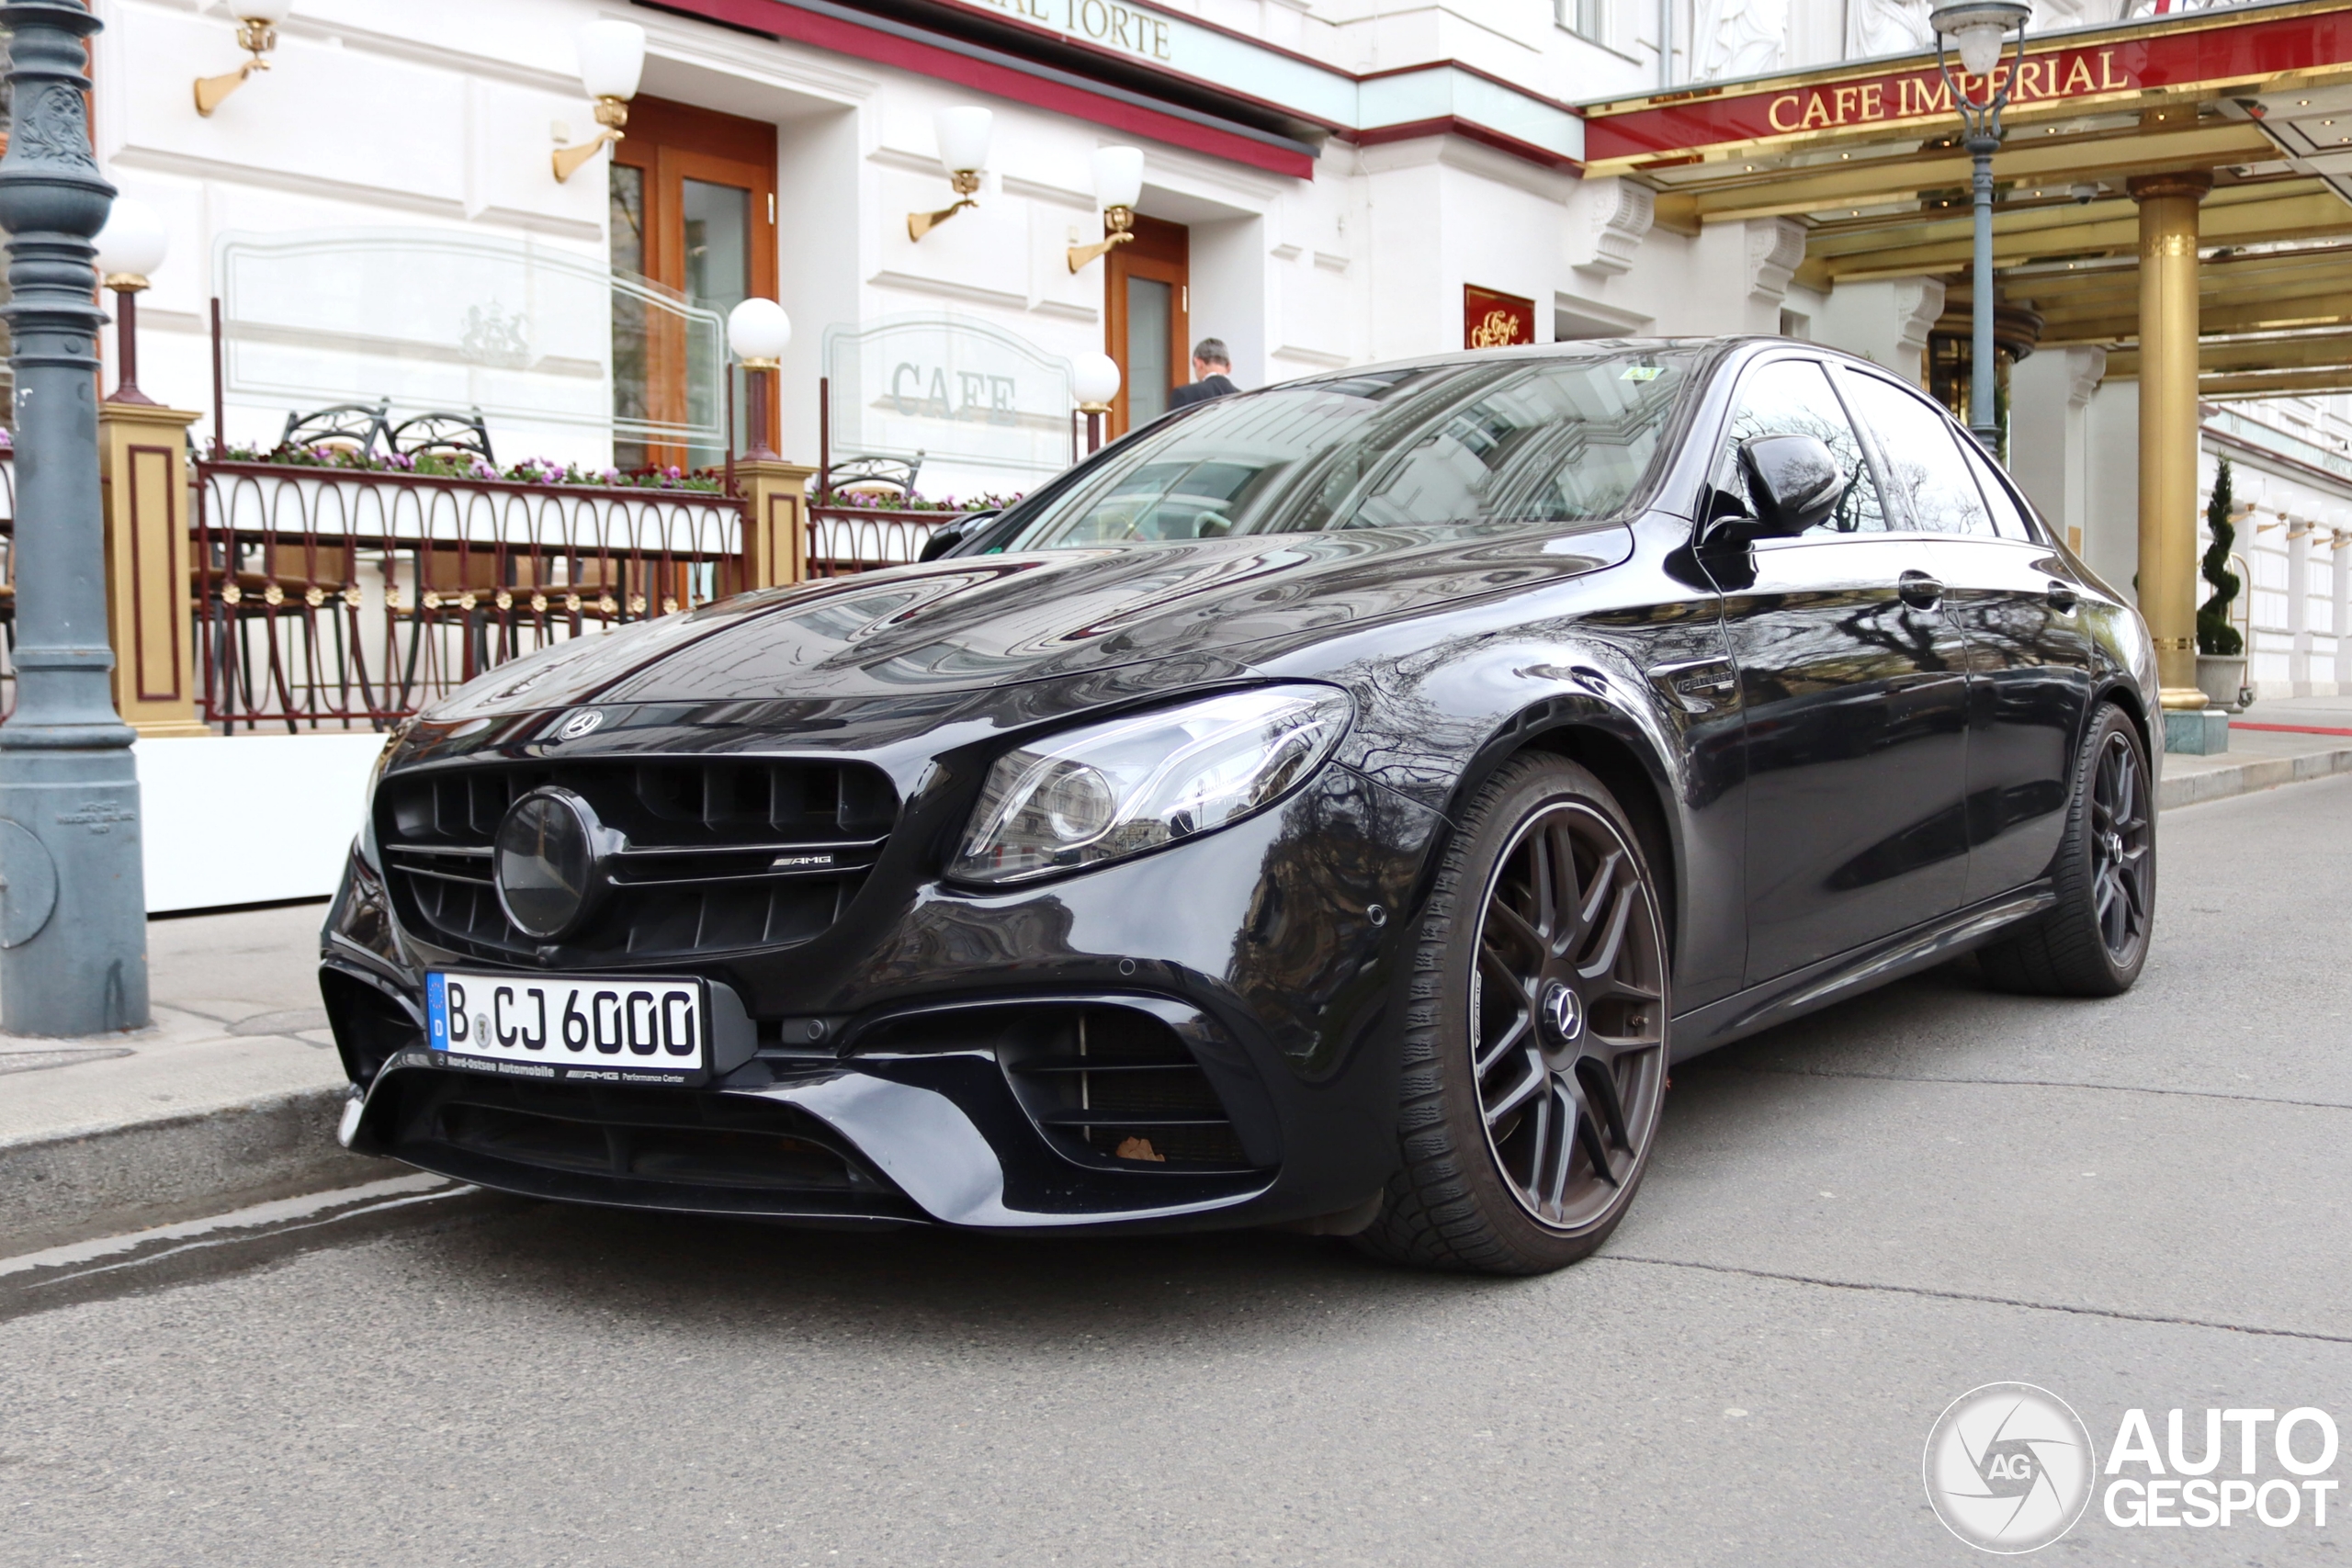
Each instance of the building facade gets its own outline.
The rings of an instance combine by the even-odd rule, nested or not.
[[[1784,333],[1860,353],[1946,392],[1966,380],[1937,355],[1965,341],[1965,270],[1925,0],[1471,0],[1389,7],[1337,0],[299,0],[258,72],[202,114],[190,80],[238,66],[235,7],[187,0],[97,0],[93,131],[111,178],[164,215],[174,250],[141,304],[141,384],[238,447],[270,448],[294,415],[340,402],[481,412],[501,460],[711,466],[748,434],[722,339],[726,310],[751,294],[776,298],[793,317],[774,436],[788,457],[916,460],[928,495],[1022,491],[1070,460],[1074,366],[1101,350],[1122,367],[1113,432],[1159,412],[1199,337],[1222,338],[1243,386],[1470,344],[1635,334]],[[2327,3],[2196,7],[2176,0],[2041,0],[2002,181],[2005,417],[2012,470],[2101,572],[2132,581],[2143,525],[2137,317],[2065,303],[2076,288],[2135,289],[2138,180],[2176,164],[2204,171],[2205,371],[2199,376],[2199,486],[2226,451],[2258,513],[2243,531],[2258,694],[2352,690],[2346,597],[2352,491],[2344,398],[2352,276],[2331,247],[2352,233],[2329,109],[2351,105],[2352,40]],[[641,25],[647,53],[622,140],[559,180],[550,155],[596,132],[573,33],[598,17]],[[971,204],[917,235],[909,219],[955,203],[934,117],[966,105],[992,111],[989,151]],[[1114,144],[1143,152],[1133,240],[1073,266],[1073,252],[1105,237],[1093,154]],[[2312,307],[2261,321],[2240,306],[2280,291],[2254,275],[2294,265]]]

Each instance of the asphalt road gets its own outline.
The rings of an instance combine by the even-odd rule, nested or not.
[[[0,1562],[522,1564],[1723,1563],[1954,1563],[1984,1560],[1938,1524],[1921,1487],[1921,1445],[1948,1401],[1987,1381],[2025,1380],[2070,1401],[2105,1457],[2127,1409],[2187,1407],[2194,1453],[2205,1407],[2324,1408],[2352,1427],[2352,777],[2166,814],[2156,949],[2136,993],[2104,1004],[1989,995],[1956,965],[1679,1069],[1661,1148],[1636,1211],[1602,1256],[1549,1279],[1498,1283],[1379,1268],[1331,1242],[1270,1235],[1137,1243],[1001,1243],[944,1235],[853,1239],[644,1219],[471,1196],[416,1198],[29,1282],[0,1276]],[[2267,1564],[2352,1562],[2352,1501],[2340,1493],[2327,1526],[2118,1529],[2095,1503],[2071,1535],[2030,1562]],[[2332,1475],[2352,1482],[2352,1430]]]

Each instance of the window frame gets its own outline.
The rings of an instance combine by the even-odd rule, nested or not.
[[[2030,500],[2001,466],[1961,426],[1967,446],[1962,448],[1964,463],[1977,481],[1980,491],[1984,488],[1986,473],[1990,473],[2023,519],[2027,531],[2025,539],[2014,539],[2000,532],[1999,520],[1991,497],[1985,497],[1988,512],[1994,513],[1995,537],[2003,543],[2027,545],[2045,548],[2051,547],[2051,531]]]
[[[1887,530],[1889,534],[1920,539],[2013,543],[1999,533],[1989,501],[1984,497],[1966,454],[1955,446],[1954,456],[1963,472],[1968,474],[1984,512],[1987,528],[1984,534],[1920,528],[1894,488],[1883,481],[1883,457],[1878,447],[1875,431],[1867,418],[1857,416],[1849,403],[1848,415],[1871,457],[1874,469],[1882,474],[1882,504],[1887,507],[1891,518],[1899,513],[1905,526]],[[1912,385],[1867,362],[1840,359],[1835,363],[1857,378],[1876,382],[1899,396],[1906,397],[1923,406],[1938,419],[1949,439],[1963,438],[1973,441],[1941,405]],[[1847,400],[1838,375],[1831,374],[1832,385],[1838,386],[1841,403]]]
[[[1734,377],[1707,463],[1706,493],[1696,525],[1702,531],[1707,525],[1714,495],[1732,495],[1745,510],[1752,504],[1746,493],[1726,491],[1717,482],[1749,378],[1770,367],[1789,363],[1811,364],[1821,374],[1855,439],[1877,491],[1882,518],[1893,521],[1885,474],[1877,447],[1865,423],[1855,415],[1841,389],[1835,370],[1849,361],[1830,358],[1819,353],[1791,348],[1757,355],[1743,364]],[[1814,533],[1773,536],[1754,541],[1756,547],[1822,545],[1891,538],[1910,531],[1889,526],[1871,531]]]

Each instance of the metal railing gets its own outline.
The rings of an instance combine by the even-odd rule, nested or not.
[[[385,728],[482,671],[548,644],[698,606],[743,587],[743,514],[736,497],[711,491],[531,483],[209,459],[197,461],[192,586],[199,718],[224,728]]]
[[[813,504],[808,509],[807,558],[808,577],[824,578],[846,575],[916,561],[933,533],[967,513],[940,509],[902,510],[875,507]]]

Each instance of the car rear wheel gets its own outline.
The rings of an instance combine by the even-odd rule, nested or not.
[[[1516,759],[1478,792],[1442,863],[1419,935],[1413,1000],[1405,1023],[1401,1169],[1390,1183],[1380,1218],[1357,1239],[1371,1252],[1397,1261],[1462,1270],[1525,1275],[1557,1269],[1594,1251],[1622,1219],[1643,1176],[1660,1119],[1667,1067],[1668,964],[1659,898],[1638,839],[1619,805],[1588,770],[1554,756]]]
[[[2132,987],[2144,963],[2153,922],[2155,879],[2154,799],[2147,756],[2134,724],[2110,703],[2098,709],[2078,761],[2066,828],[2052,869],[2056,905],[1979,953],[1980,968],[1990,983],[2002,989],[2032,994],[2098,997],[2118,995]]]

